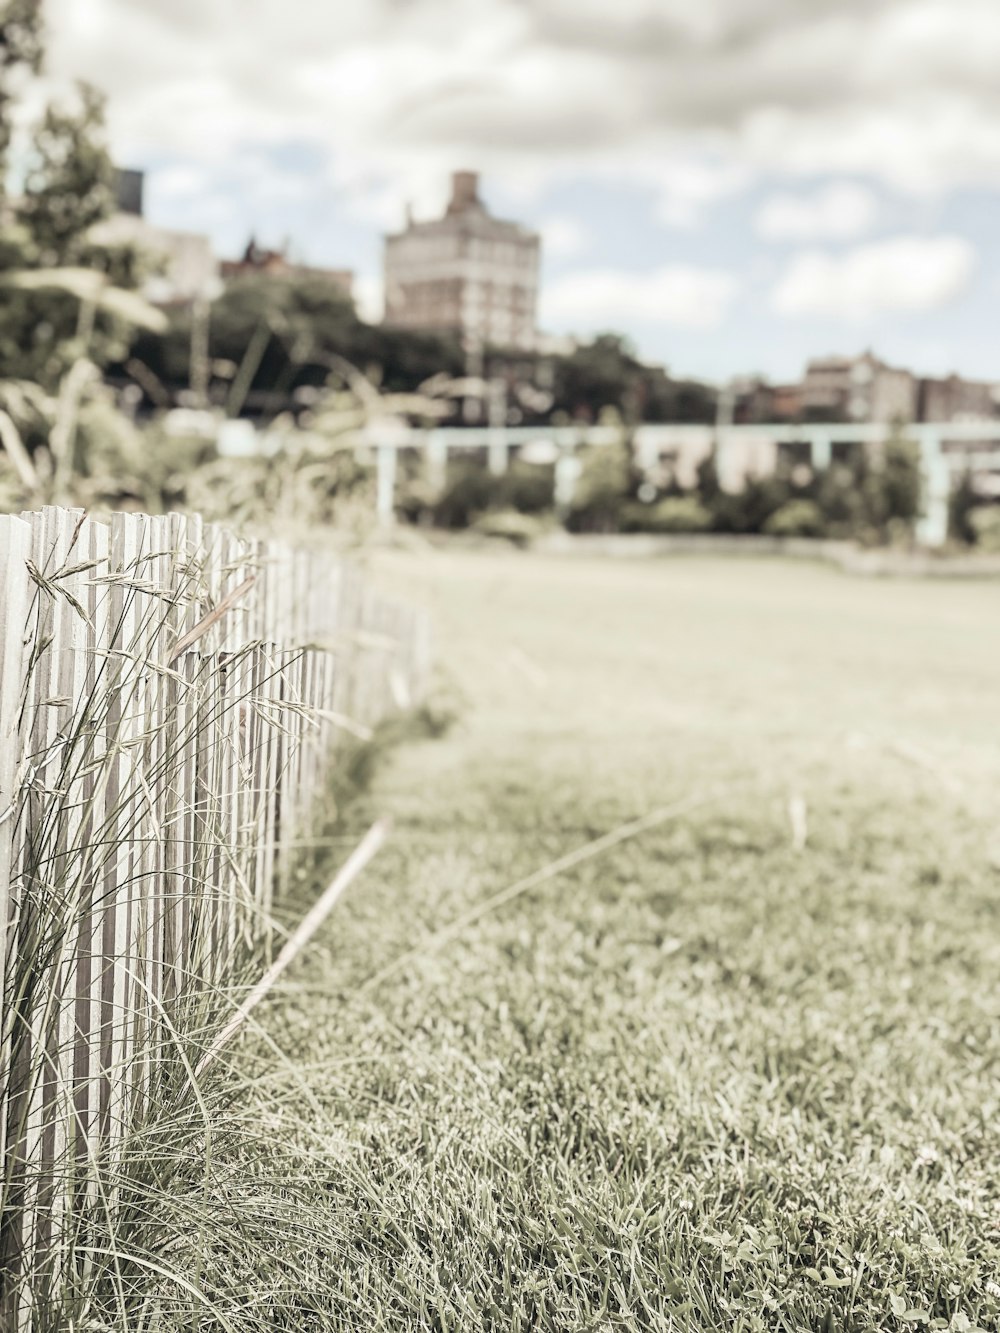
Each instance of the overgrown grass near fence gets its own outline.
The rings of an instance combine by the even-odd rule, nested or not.
[[[99,1242],[110,1216],[136,1208],[138,1161],[154,1183],[168,1179],[164,1131],[180,1116],[210,1124],[191,1065],[202,1033],[208,1041],[250,979],[250,959],[267,959],[274,931],[272,907],[317,816],[315,805],[340,735],[367,736],[379,720],[420,693],[426,669],[426,628],[418,612],[375,596],[357,569],[345,562],[236,537],[195,517],[115,515],[105,524],[77,512],[52,508],[0,521],[0,924],[4,932],[0,1084],[2,1327],[60,1327],[58,1311],[107,1259]]]

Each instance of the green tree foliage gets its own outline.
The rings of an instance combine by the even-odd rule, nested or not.
[[[649,366],[640,361],[628,340],[616,333],[604,333],[567,355],[555,359],[553,369],[554,408],[574,419],[596,421],[604,408],[616,408],[627,426],[642,421],[674,421],[709,422],[715,418],[715,393],[707,386],[691,381],[673,381],[662,368]]]
[[[126,301],[112,299],[138,283],[143,272],[134,247],[105,245],[94,239],[93,228],[111,214],[113,169],[105,140],[103,97],[82,83],[72,103],[49,107],[33,136],[23,196],[16,211],[16,225],[0,236],[0,281],[5,289],[0,311],[0,372],[4,377],[35,381],[53,392],[69,367],[83,356],[103,367],[125,355],[132,329]],[[25,271],[34,274],[29,287]]]
[[[479,517],[492,507],[499,497],[497,481],[479,461],[457,463],[449,466],[447,480],[444,490],[433,506],[432,514],[434,525],[448,529],[457,530],[469,527]]]
[[[574,417],[596,421],[602,409],[611,406],[618,407],[626,418],[636,416],[640,398],[639,365],[627,340],[617,334],[605,333],[561,359],[556,364],[554,389],[557,407],[567,411]]]
[[[649,505],[633,502],[623,507],[621,519],[621,530],[628,532],[643,532],[657,534],[687,534],[707,532],[712,528],[713,516],[710,510],[694,495],[671,495]]]
[[[792,498],[794,489],[788,477],[779,472],[769,476],[749,478],[740,492],[731,493],[720,490],[711,505],[715,530],[720,532],[758,534],[762,532],[771,516]]]
[[[977,534],[971,519],[972,512],[981,502],[974,485],[972,474],[969,470],[964,470],[950,496],[948,528],[949,536],[954,540],[968,544],[975,543]]]
[[[214,375],[211,392],[214,401],[258,414],[274,415],[291,407],[295,389],[320,386],[342,374],[345,362],[366,374],[369,380],[389,392],[411,392],[437,372],[461,373],[462,353],[455,339],[367,325],[358,317],[350,300],[336,283],[296,275],[250,274],[231,280],[209,313],[209,346]],[[176,392],[189,386],[193,311],[189,308],[172,311],[166,335],[140,334],[130,353],[149,368],[167,389]],[[233,398],[233,378],[242,372],[241,389]]]
[[[7,160],[12,134],[12,108],[18,93],[18,84],[24,74],[36,72],[41,61],[43,28],[40,0],[0,0],[0,198],[5,194]]]
[[[94,260],[94,247],[90,239],[91,228],[112,214],[114,169],[104,136],[105,98],[91,86],[81,82],[75,105],[50,105],[33,137],[31,158],[18,215],[30,236],[39,263],[45,267],[69,266]]]
[[[879,504],[881,510],[883,527],[894,520],[913,526],[920,513],[921,503],[921,468],[919,448],[916,443],[895,435],[885,445],[879,472],[881,494]]]
[[[501,503],[513,510],[526,515],[544,513],[552,508],[555,487],[554,466],[515,461],[501,479]]]
[[[718,470],[716,449],[714,447],[698,465],[696,471],[696,492],[698,497],[706,506],[710,507],[716,502],[722,491]]]
[[[824,535],[825,527],[823,515],[817,503],[812,500],[799,498],[789,500],[770,515],[764,524],[763,529],[766,534],[777,537],[820,537]]]
[[[593,448],[586,452],[583,459],[583,469],[578,481],[572,506],[565,522],[570,531],[589,532],[613,532],[619,529],[622,509],[630,497],[631,469],[627,451],[616,447]]]

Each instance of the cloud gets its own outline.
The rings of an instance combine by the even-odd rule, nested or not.
[[[738,290],[738,280],[728,272],[672,264],[646,273],[606,268],[583,270],[569,274],[548,285],[543,292],[541,316],[543,324],[581,332],[599,330],[623,321],[637,320],[696,329],[712,329],[723,321]]]
[[[56,76],[89,76],[111,94],[115,147],[135,159],[171,151],[221,161],[243,144],[309,141],[349,177],[375,160],[386,177],[405,170],[415,179],[469,162],[512,180],[553,168],[575,173],[630,161],[647,178],[653,162],[713,156],[725,179],[739,183],[763,172],[867,174],[912,190],[1000,182],[1000,9],[993,0],[667,0],[466,0],[337,0],[243,0],[45,0],[51,28],[51,65]],[[706,184],[695,177],[664,182],[664,216],[674,223],[719,196],[717,177]]]
[[[755,230],[763,239],[772,241],[828,239],[845,240],[853,239],[870,230],[878,216],[878,201],[873,192],[861,185],[845,181],[836,181],[809,195],[778,193],[765,200],[754,220]]]
[[[976,251],[964,237],[947,235],[935,237],[902,236],[861,246],[839,255],[818,251],[805,251],[793,257],[772,293],[773,310],[787,316],[831,316],[850,321],[861,321],[884,312],[920,312],[936,309],[964,292],[976,267]]]
[[[575,258],[587,251],[591,243],[591,237],[587,229],[576,217],[565,215],[552,215],[542,219],[538,229],[541,233],[544,254],[548,257],[560,260]]]
[[[658,192],[657,217],[670,227],[689,228],[696,225],[708,207],[726,197],[740,192],[748,186],[753,176],[744,164],[707,153],[699,158],[689,153],[670,158],[661,168],[654,168],[649,175]]]

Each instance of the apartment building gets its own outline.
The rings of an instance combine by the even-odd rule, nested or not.
[[[944,378],[922,378],[919,387],[919,416],[922,421],[935,422],[991,420],[1000,415],[1000,383],[967,380],[954,374]]]
[[[823,420],[884,423],[915,420],[918,407],[918,381],[911,372],[889,366],[869,351],[857,357],[832,357],[816,358],[808,361],[800,392],[802,415],[806,420]]]
[[[453,174],[450,200],[442,218],[415,223],[411,218],[403,231],[386,237],[384,266],[385,282],[385,324],[402,328],[447,331],[459,334],[467,343],[530,351],[535,345],[540,251],[540,236],[520,224],[492,217],[479,196],[479,174],[463,170]]]

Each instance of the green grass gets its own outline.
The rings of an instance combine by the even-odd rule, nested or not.
[[[214,1094],[223,1119],[210,1171],[194,1153],[186,1189],[212,1240],[178,1226],[163,1262],[197,1279],[201,1329],[499,1330],[864,1330],[996,1328],[1000,1303],[1000,1030],[1000,839],[995,820],[1000,760],[1000,589],[993,585],[853,581],[823,568],[761,561],[559,562],[520,554],[383,554],[381,579],[432,606],[439,658],[463,709],[447,736],[398,748],[338,832],[346,847],[376,813],[395,817],[393,842],[347,897],[280,997],[261,1012],[266,1039],[245,1038]],[[484,912],[489,897],[606,832],[680,799],[705,802]],[[139,1328],[190,1328],[193,1297],[148,1280]],[[806,803],[808,838],[795,846],[789,800]]]

